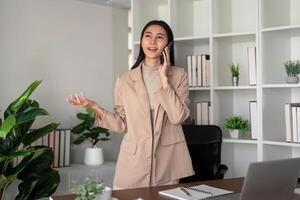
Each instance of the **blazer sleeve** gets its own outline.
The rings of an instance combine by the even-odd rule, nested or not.
[[[181,124],[184,120],[188,118],[190,114],[189,106],[190,102],[189,99],[188,82],[188,78],[186,72],[184,72],[180,79],[178,87],[175,89],[170,86],[170,85],[167,87],[163,89],[163,88],[156,92],[155,94],[159,102],[166,112],[169,119],[171,123],[176,124]]]
[[[126,117],[124,107],[122,101],[122,95],[120,85],[121,87],[121,81],[119,77],[118,78],[115,86],[114,93],[115,103],[114,108],[114,112],[111,112],[104,110],[104,114],[101,119],[98,117],[96,118],[97,122],[98,125],[114,132],[121,133],[125,133],[127,132],[127,128]]]

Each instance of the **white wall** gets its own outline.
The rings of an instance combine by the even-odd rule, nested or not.
[[[119,72],[121,67],[115,72],[113,64],[115,59],[123,59],[127,56],[127,52],[116,50],[113,35],[114,26],[127,26],[127,17],[118,19],[117,25],[113,16],[125,15],[126,11],[89,3],[73,0],[0,0],[0,102],[1,116],[3,116],[3,110],[34,80],[44,80],[32,97],[39,101],[40,105],[49,112],[51,116],[43,117],[34,126],[39,127],[50,121],[60,122],[60,128],[71,128],[78,122],[75,113],[83,110],[70,105],[65,102],[66,97],[70,94],[82,91],[89,97],[95,100],[110,111],[113,107],[113,93],[115,74]],[[115,160],[119,151],[120,137],[113,135],[113,140],[105,143],[105,156],[107,160]],[[122,38],[127,41],[127,35],[118,35]],[[127,69],[127,60],[125,58],[124,63],[124,69]],[[112,57],[120,54],[119,58]]]

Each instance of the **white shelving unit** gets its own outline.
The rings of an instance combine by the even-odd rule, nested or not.
[[[249,120],[249,101],[257,101],[258,111],[258,140],[251,140],[249,134],[242,136],[238,139],[230,139],[227,131],[223,129],[224,141],[223,139],[222,162],[230,168],[225,176],[230,177],[245,176],[249,162],[300,156],[300,144],[285,142],[285,134],[284,103],[300,102],[300,84],[285,84],[285,78],[286,74],[283,66],[283,62],[290,59],[300,59],[300,15],[298,11],[300,0],[160,0],[150,1],[146,0],[132,0],[133,28],[134,35],[133,48],[135,59],[138,53],[141,29],[149,20],[160,19],[169,23],[174,33],[175,41],[175,64],[186,68],[186,55],[209,54],[211,62],[211,87],[190,87],[190,94],[192,115],[195,119],[195,102],[202,101],[210,101],[212,106],[212,116],[214,124],[219,125],[222,129],[225,118],[233,115],[239,115]],[[257,70],[257,86],[249,86],[249,73],[247,55],[247,49],[251,46],[256,46]],[[234,88],[231,84],[231,77],[227,66],[232,63],[237,63],[241,66],[240,77],[240,86]]]

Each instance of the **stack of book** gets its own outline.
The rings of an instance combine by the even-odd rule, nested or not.
[[[54,157],[52,165],[52,167],[65,167],[70,165],[70,149],[71,131],[67,129],[56,129],[56,130],[40,138],[31,144],[31,146],[37,146],[41,145],[51,147],[54,153]],[[20,163],[22,159],[22,157],[18,157],[15,161],[14,165],[16,165]],[[20,144],[18,148],[19,149],[23,149],[23,144]]]
[[[187,63],[189,86],[194,87],[206,87],[210,86],[210,56],[206,54],[203,54],[199,55],[191,55],[187,56]]]
[[[211,106],[209,101],[201,101],[196,103],[196,125],[208,125],[212,124],[212,115]]]
[[[289,142],[294,142],[299,143],[300,141],[300,103],[286,103],[285,106],[285,115],[286,133],[286,141]]]

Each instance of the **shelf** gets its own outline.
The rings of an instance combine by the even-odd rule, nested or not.
[[[300,147],[300,143],[295,143],[285,142],[271,141],[263,141],[263,144],[271,145],[280,146],[295,147]]]
[[[213,88],[216,90],[254,90],[258,87],[254,86],[218,86]]]
[[[281,26],[269,28],[265,28],[260,31],[265,32],[277,31],[288,30],[299,29],[300,27],[300,25],[290,25],[286,26]]]
[[[299,83],[297,84],[265,84],[261,87],[266,88],[300,88],[300,84]]]
[[[201,40],[209,40],[209,36],[194,36],[190,37],[178,37],[174,39],[175,42],[186,41]]]
[[[210,87],[189,87],[191,117],[197,117],[196,103],[202,101],[210,101],[213,123],[222,128],[226,118],[236,114],[250,121],[249,101],[257,101],[257,117],[260,123],[257,124],[258,137],[265,140],[251,140],[249,134],[243,135],[237,139],[232,139],[224,129],[223,140],[222,158],[229,167],[228,177],[245,176],[249,163],[253,162],[278,158],[285,158],[300,156],[300,144],[295,143],[279,142],[285,140],[285,115],[284,104],[294,102],[300,102],[300,84],[286,84],[286,71],[282,63],[288,60],[300,60],[300,4],[300,0],[183,0],[163,0],[161,4],[158,0],[154,0],[154,6],[150,5],[153,1],[143,0],[131,2],[140,6],[150,6],[153,11],[152,19],[160,19],[167,20],[174,32],[175,48],[175,65],[184,67],[187,73],[187,55],[210,54]],[[249,85],[249,70],[248,47],[256,47],[256,72],[257,86]],[[232,63],[240,65],[239,86],[232,86],[232,80],[229,67]],[[138,52],[140,43],[139,38],[135,36],[133,52]],[[142,20],[151,13],[147,10],[147,14],[140,13],[133,16],[142,16]],[[142,22],[138,21],[137,26],[140,27]],[[138,31],[135,25],[133,31]],[[150,8],[145,7],[143,11]],[[167,12],[162,15],[163,10]]]
[[[192,91],[198,91],[203,90],[201,91],[205,90],[203,91],[209,91],[210,89],[210,87],[189,87],[189,90]]]
[[[241,32],[239,33],[225,33],[217,34],[213,34],[213,38],[217,38],[228,37],[245,36],[250,35],[248,36],[255,35],[257,34],[254,32]]]
[[[257,144],[257,141],[255,140],[238,139],[223,138],[223,142],[226,143],[232,143],[247,144]]]

